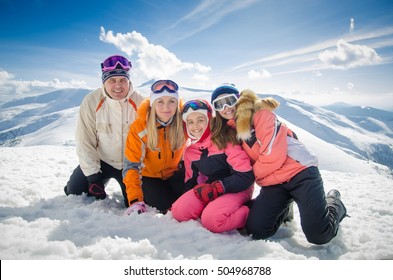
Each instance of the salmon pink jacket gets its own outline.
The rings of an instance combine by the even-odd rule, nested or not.
[[[318,165],[317,156],[310,151],[298,140],[296,136],[286,125],[279,121],[277,117],[272,111],[273,108],[266,108],[256,94],[250,90],[243,90],[237,104],[236,117],[236,127],[238,138],[243,140],[242,147],[250,157],[253,163],[253,169],[256,179],[256,183],[260,186],[268,186],[281,184],[290,180],[297,174],[308,167]]]

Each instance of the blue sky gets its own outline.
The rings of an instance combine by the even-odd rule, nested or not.
[[[100,86],[100,62],[113,53],[128,56],[134,65],[131,76],[134,84],[138,85],[151,79],[170,78],[178,82],[179,86],[211,89],[223,82],[233,82],[241,89],[250,88],[260,93],[273,93],[319,105],[336,101],[393,109],[393,1],[351,0],[242,0],[206,0],[192,1],[118,0],[70,1],[34,0],[0,0],[0,94],[26,93],[39,89],[70,87],[85,87],[94,88]]]

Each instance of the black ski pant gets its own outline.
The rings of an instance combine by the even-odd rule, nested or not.
[[[146,177],[142,177],[142,189],[145,203],[156,208],[161,212],[166,213],[171,207],[174,202],[185,192],[184,181],[184,171],[178,171],[171,177],[165,180],[158,178]]]
[[[83,173],[79,165],[74,169],[74,170],[64,190],[67,195],[73,194],[74,195],[81,195],[83,192],[90,196],[88,189],[89,185],[87,178]],[[125,184],[123,183],[122,170],[119,170],[106,163],[103,161],[101,161],[101,169],[103,182],[105,186],[111,178],[115,179],[119,183],[123,195],[124,201],[125,206],[128,207],[128,201],[127,197]]]
[[[294,200],[297,204],[299,209],[302,229],[308,241],[315,244],[324,244],[330,241],[337,233],[339,225],[339,218],[340,209],[336,209],[342,204],[332,203],[327,203],[323,186],[323,182],[321,176],[317,167],[309,167],[295,176],[288,182],[282,184],[263,187],[251,207],[247,222],[247,231],[252,234],[253,239],[265,239],[275,234],[288,213],[289,204]]]

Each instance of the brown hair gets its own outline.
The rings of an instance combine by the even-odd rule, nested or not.
[[[230,143],[234,145],[240,144],[240,143],[236,136],[236,130],[232,128],[228,125],[226,124],[227,120],[222,117],[221,115],[216,112],[216,114],[212,119],[210,124],[211,132],[211,139],[214,144],[220,149],[222,150],[222,149],[226,148],[227,144]]]

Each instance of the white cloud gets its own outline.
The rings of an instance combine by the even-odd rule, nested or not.
[[[30,86],[37,87],[49,87],[58,89],[65,88],[82,88],[86,87],[86,82],[82,81],[74,80],[72,80],[68,82],[63,82],[56,78],[51,81],[47,82],[39,81],[35,80],[27,82]]]
[[[289,73],[309,71],[327,68],[321,64],[317,65],[318,57],[317,53],[335,46],[340,39],[336,38],[332,38],[325,41],[301,48],[286,51],[257,59],[240,64],[229,70],[232,71],[239,71],[252,68],[256,66],[269,64],[269,67],[281,66],[285,65],[289,66],[294,65],[293,70],[282,72],[285,73]],[[391,26],[379,29],[355,34],[349,34],[343,37],[348,42],[371,40],[374,48],[391,47],[393,46],[393,41],[391,37],[393,34],[393,27]],[[313,63],[313,65],[309,67],[300,68],[298,63]],[[277,71],[274,75],[278,75]],[[389,62],[388,60],[383,62]]]
[[[261,69],[263,70],[259,72],[254,70],[250,70],[248,73],[248,77],[251,79],[266,79],[271,78],[272,75],[265,69]]]
[[[348,43],[342,39],[339,39],[336,45],[337,49],[335,50],[326,50],[318,55],[319,58],[323,63],[332,68],[339,69],[346,69],[375,64],[382,62],[382,58],[378,55],[376,51],[368,46],[352,44]]]
[[[349,28],[350,32],[353,32],[355,28],[355,22],[354,18],[351,18],[350,21],[350,30]]]
[[[64,88],[88,88],[85,81],[72,80],[68,82],[62,82],[56,78],[49,82],[35,80],[31,81],[15,80],[15,76],[13,74],[1,69],[0,70],[0,85],[2,94],[22,93],[31,91],[35,88],[61,89]]]
[[[320,71],[316,70],[315,72],[314,70],[314,75],[317,77],[321,77],[322,75],[322,73]]]
[[[14,77],[14,75],[4,70],[1,70],[0,68],[0,85],[9,80],[13,79]]]
[[[101,27],[100,38],[101,41],[114,45],[129,56],[137,56],[136,64],[138,65],[135,70],[144,76],[148,79],[169,78],[182,71],[187,71],[196,72],[196,74],[206,74],[211,71],[211,67],[197,63],[183,62],[172,53],[160,45],[156,45],[149,43],[147,39],[141,34],[135,31],[126,34],[118,33],[114,35],[113,31],[105,31],[104,27]]]
[[[194,80],[201,82],[205,82],[209,81],[209,77],[207,75],[201,74],[195,74],[193,77]]]

